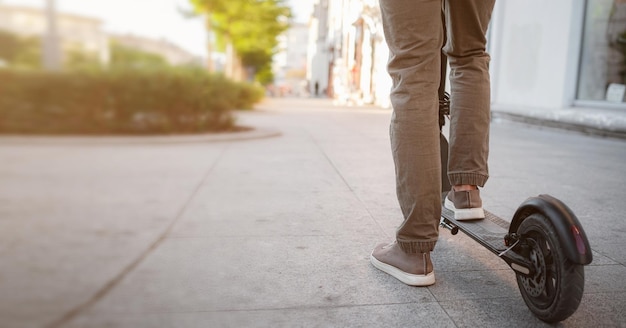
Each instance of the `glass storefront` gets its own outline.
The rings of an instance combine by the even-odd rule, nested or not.
[[[626,109],[625,95],[626,91],[626,0],[587,0],[582,52],[577,97],[579,101],[623,104]]]

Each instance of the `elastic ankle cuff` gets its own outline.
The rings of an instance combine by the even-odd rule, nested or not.
[[[397,243],[404,252],[408,254],[423,253],[427,253],[433,251],[437,241],[402,241],[398,240]]]
[[[478,186],[483,187],[487,181],[489,176],[481,174],[475,173],[449,173],[448,175],[451,185],[474,185]]]

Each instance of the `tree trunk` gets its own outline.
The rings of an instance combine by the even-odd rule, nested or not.
[[[234,47],[232,43],[233,42],[228,41],[226,45],[225,71],[225,75],[230,78],[234,80],[235,68],[235,62]]]
[[[213,58],[213,45],[212,28],[212,24],[209,13],[207,13],[205,17],[205,22],[207,33],[207,61],[206,63],[207,67],[207,71],[212,72],[216,69],[215,68]]]
[[[245,77],[243,66],[241,60],[238,55],[231,41],[227,41],[226,48],[226,57],[225,70],[224,72],[227,77],[235,81],[244,81]]]
[[[55,2],[54,0],[46,0],[46,31],[43,37],[43,43],[42,60],[43,66],[46,70],[55,71],[59,70],[61,67],[61,51],[59,43],[60,41],[57,24],[57,18]]]

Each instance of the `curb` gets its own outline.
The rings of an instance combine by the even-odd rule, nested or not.
[[[57,136],[53,135],[47,136],[9,135],[0,136],[0,145],[5,144],[27,144],[50,145],[124,145],[147,144],[163,144],[196,143],[233,142],[277,137],[283,135],[279,130],[268,128],[253,128],[250,130],[235,132],[212,133],[189,135],[170,135],[148,136]]]
[[[626,130],[614,130],[576,123],[564,121],[554,120],[546,118],[541,118],[524,115],[498,111],[492,111],[492,117],[495,118],[505,119],[510,121],[524,123],[537,126],[542,126],[581,133],[587,135],[620,139],[626,139]]]

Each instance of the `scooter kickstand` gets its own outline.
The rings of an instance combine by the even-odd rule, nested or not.
[[[442,218],[440,222],[440,226],[449,230],[450,230],[452,235],[454,235],[458,234],[459,230],[459,228],[445,219],[446,218]]]
[[[509,247],[505,250],[498,254],[499,257],[502,257],[504,255],[516,246],[520,241],[519,238],[514,244]]]

